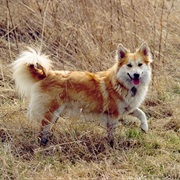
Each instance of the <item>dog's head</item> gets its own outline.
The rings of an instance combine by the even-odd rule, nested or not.
[[[116,53],[117,67],[117,72],[116,77],[118,81],[122,83],[129,88],[133,86],[139,86],[143,84],[145,85],[149,84],[149,83],[151,79],[151,69],[150,65],[152,61],[150,50],[147,44],[143,43],[136,51],[135,53],[132,53],[128,50],[122,45],[120,44],[117,49]]]

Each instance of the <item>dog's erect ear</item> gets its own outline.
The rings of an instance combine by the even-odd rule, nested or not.
[[[129,51],[121,44],[119,44],[116,52],[116,60],[120,60],[126,57],[126,55]]]
[[[143,55],[147,57],[148,57],[148,61],[151,62],[153,62],[152,57],[149,46],[145,43],[144,43],[142,44],[141,45],[139,49],[138,48],[138,52],[139,52]]]
[[[146,43],[145,43],[141,44],[141,45],[138,51],[140,52],[145,56],[149,56],[150,54],[150,49]]]

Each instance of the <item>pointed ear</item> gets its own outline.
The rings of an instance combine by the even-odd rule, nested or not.
[[[141,44],[141,45],[138,51],[140,52],[145,56],[150,56],[151,52],[150,54],[150,49],[146,43],[145,43]]]
[[[121,44],[119,44],[116,52],[116,60],[120,60],[126,57],[126,55],[129,51]]]
[[[143,43],[138,50],[138,52],[142,53],[144,56],[148,57],[148,60],[150,63],[153,62],[152,58],[152,54],[151,54],[149,46],[145,43]]]

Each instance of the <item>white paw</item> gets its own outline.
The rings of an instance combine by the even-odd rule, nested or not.
[[[146,123],[142,123],[141,125],[141,129],[146,133],[148,130],[148,124]]]

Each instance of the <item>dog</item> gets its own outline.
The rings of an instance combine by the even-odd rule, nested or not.
[[[150,49],[146,43],[143,43],[133,54],[121,44],[118,45],[116,52],[115,59],[116,61],[112,67],[105,71],[96,72],[94,73],[82,71],[60,71],[52,70],[52,61],[45,55],[30,48],[22,53],[12,64],[13,66],[13,78],[15,81],[15,85],[17,90],[21,96],[30,98],[28,117],[30,121],[36,121],[41,122],[41,144],[46,145],[48,141],[48,134],[53,125],[64,111],[68,109],[81,114],[91,115],[100,121],[107,129],[107,137],[112,145],[114,141],[114,135],[115,123],[125,115],[131,115],[137,117],[141,122],[141,128],[144,132],[148,132],[148,125],[146,115],[139,107],[145,98],[151,78],[151,68],[152,58]]]

